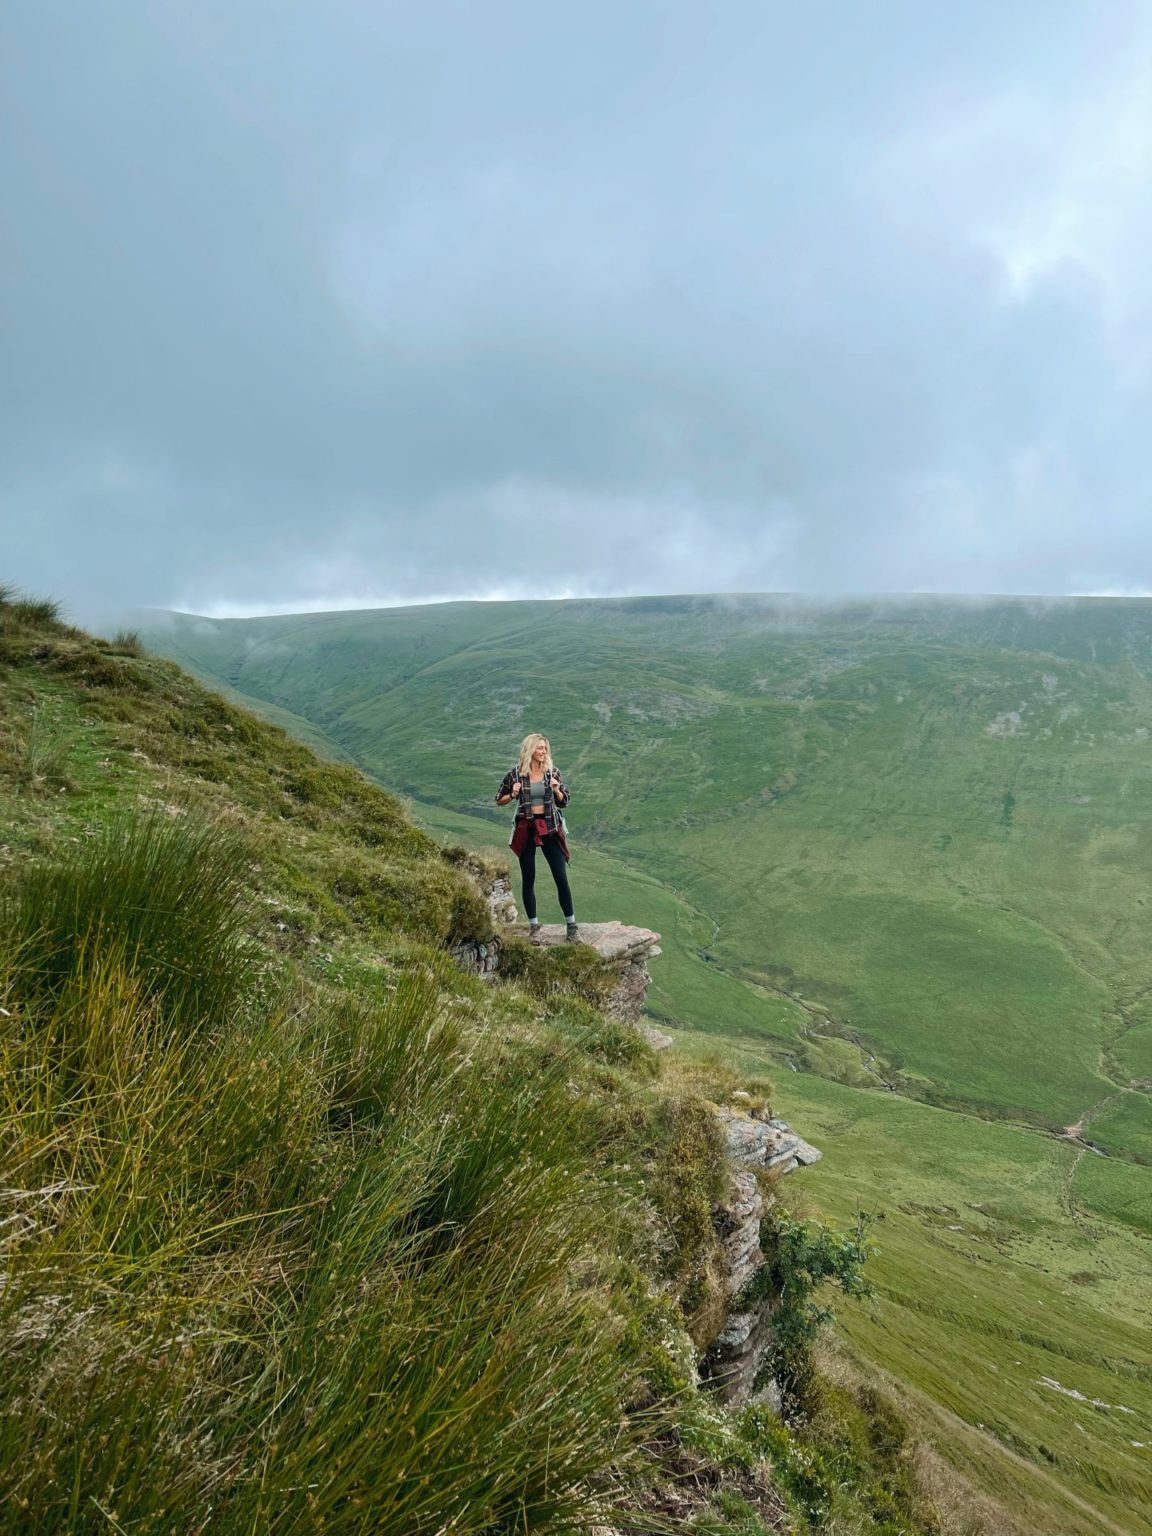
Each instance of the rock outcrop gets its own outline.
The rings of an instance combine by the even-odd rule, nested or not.
[[[651,979],[646,962],[661,953],[658,932],[613,921],[579,925],[579,942],[590,945],[616,975],[616,983],[603,1008],[610,1016],[638,1028],[656,1049],[663,1049],[672,1043],[670,1037],[641,1023],[646,995]],[[461,969],[487,979],[499,970],[502,934],[529,935],[527,926],[502,923],[500,915],[511,900],[508,883],[500,880],[485,893],[498,928],[497,936],[486,942],[455,945],[450,951]],[[567,942],[564,924],[543,924],[537,938],[544,946],[560,946]]]
[[[821,1152],[798,1136],[784,1120],[774,1117],[762,1116],[754,1111],[747,1116],[727,1109],[717,1112],[723,1127],[730,1156],[738,1162],[786,1174],[801,1166],[807,1166],[821,1160]]]
[[[579,941],[590,945],[616,975],[615,985],[603,1008],[609,1016],[638,1028],[658,1050],[671,1044],[671,1038],[641,1023],[645,1000],[651,977],[647,967],[648,960],[660,954],[660,934],[655,931],[612,921],[579,924]],[[566,943],[566,930],[563,924],[550,925],[541,925],[539,938],[546,946]]]
[[[492,915],[493,922],[498,925],[515,923],[518,915],[510,879],[505,876],[496,876],[482,890]]]
[[[492,979],[499,967],[499,958],[502,945],[499,937],[495,937],[486,943],[470,942],[451,946],[449,951],[454,961],[461,970],[485,980]]]
[[[746,1114],[726,1107],[717,1111],[733,1166],[730,1190],[713,1215],[725,1260],[726,1323],[701,1357],[701,1376],[713,1383],[722,1400],[739,1407],[754,1399],[779,1409],[779,1393],[773,1380],[762,1380],[764,1363],[773,1343],[772,1317],[777,1300],[771,1295],[748,1297],[749,1283],[766,1262],[760,1243],[762,1219],[776,1197],[764,1187],[764,1175],[770,1172],[779,1176],[820,1160],[821,1152],[798,1136],[784,1120],[754,1111]]]
[[[725,1324],[701,1356],[700,1373],[726,1402],[739,1407],[756,1398],[779,1410],[779,1394],[774,1381],[763,1379],[765,1360],[773,1344],[772,1316],[777,1302],[771,1294],[746,1300],[749,1283],[766,1261],[760,1243],[762,1219],[774,1200],[766,1175],[781,1176],[820,1160],[821,1152],[794,1132],[784,1120],[761,1111],[725,1107],[717,1111],[732,1167],[731,1185],[725,1199],[715,1208],[714,1221],[724,1260],[723,1276]],[[639,1030],[657,1050],[672,1045],[671,1037],[643,1022],[642,1013],[650,977],[646,962],[660,952],[657,932],[613,922],[580,926],[580,934],[619,975],[606,1011]],[[547,945],[566,942],[563,925],[545,925],[540,936]]]

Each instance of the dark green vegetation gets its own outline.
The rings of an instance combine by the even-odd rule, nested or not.
[[[215,681],[298,716],[383,782],[408,794],[428,827],[499,857],[507,823],[490,798],[526,729],[546,729],[571,785],[577,912],[647,923],[665,934],[649,1004],[688,1051],[776,1075],[778,1105],[829,1154],[804,1185],[842,1225],[861,1208],[884,1211],[874,1299],[840,1306],[843,1334],[861,1355],[893,1371],[940,1446],[1040,1532],[1152,1531],[1152,1263],[1152,947],[1148,942],[1152,856],[1152,604],[1135,600],[819,603],[689,597],[589,602],[484,604],[234,622],[167,618],[146,636]]]
[[[329,1532],[585,1533],[598,1518],[630,1531],[908,1533],[991,1529],[933,1509],[889,1411],[862,1386],[813,1383],[796,1424],[723,1412],[692,1384],[692,1345],[715,1323],[717,1242],[710,1211],[726,1175],[712,1107],[741,1080],[731,1072],[680,1060],[672,1071],[596,1008],[603,978],[580,945],[550,958],[519,950],[519,977],[487,986],[455,970],[443,946],[490,933],[480,859],[414,829],[393,797],[218,698],[126,635],[99,642],[61,623],[53,608],[0,596],[0,1254],[0,1403],[0,1530],[16,1533]]]
[[[780,1299],[774,1317],[775,1343],[763,1369],[779,1383],[786,1418],[803,1415],[814,1395],[816,1371],[813,1347],[821,1329],[835,1317],[829,1306],[814,1299],[828,1281],[835,1281],[845,1295],[864,1297],[872,1295],[864,1266],[872,1251],[866,1237],[870,1219],[862,1213],[852,1235],[776,1213],[763,1229],[762,1244],[766,1262],[748,1284],[745,1296],[774,1296]]]

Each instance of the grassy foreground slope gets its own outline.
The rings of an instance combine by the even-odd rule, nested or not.
[[[580,911],[651,923],[666,935],[650,1002],[687,1047],[776,1071],[781,1108],[834,1150],[811,1179],[828,1209],[883,1208],[884,1293],[871,1305],[847,1305],[841,1323],[853,1347],[896,1372],[931,1415],[958,1414],[973,1439],[943,1435],[1004,1499],[1036,1509],[1035,1530],[1147,1529],[1148,1488],[1152,1175],[1147,1167],[1152,966],[1145,942],[1149,840],[1150,605],[1123,601],[799,605],[769,600],[655,599],[591,603],[480,605],[218,624],[179,618],[154,641],[180,648],[204,673],[304,714],[382,779],[409,792],[428,824],[497,852],[503,839],[488,797],[523,729],[545,727],[574,786]],[[1051,1481],[1095,1508],[1110,1527],[1062,1506]],[[1078,1121],[1106,1158],[1051,1133]],[[1036,1479],[995,1456],[996,1445],[1023,1457]]]

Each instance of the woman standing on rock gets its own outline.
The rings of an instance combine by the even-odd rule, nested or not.
[[[498,806],[519,799],[510,846],[519,859],[522,877],[523,907],[529,923],[530,941],[542,943],[537,911],[535,889],[536,848],[540,847],[552,873],[565,920],[567,941],[574,942],[579,938],[566,869],[570,856],[566,841],[562,810],[569,802],[569,795],[558,769],[553,764],[547,737],[533,732],[521,743],[518,766],[506,774],[495,797]]]

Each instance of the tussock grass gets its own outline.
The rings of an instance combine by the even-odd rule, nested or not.
[[[64,627],[58,602],[50,599],[42,599],[20,596],[13,587],[0,587],[0,623],[7,629],[24,629],[31,630],[60,629]]]
[[[23,926],[0,962],[0,1133],[3,1138],[0,1438],[0,1531],[406,1531],[569,1530],[610,1503],[604,1478],[629,1464],[642,1426],[622,1418],[638,1368],[602,1268],[616,1214],[594,1174],[595,1129],[571,1101],[570,1064],[555,1046],[469,1041],[445,1010],[445,971],[415,968],[373,993],[336,1002],[315,991],[286,991],[271,1011],[252,969],[237,968],[241,911],[226,844],[212,831],[148,819],[76,850],[9,908]],[[218,958],[227,975],[214,993],[203,971]],[[185,967],[174,966],[173,932],[183,932]]]
[[[250,907],[244,878],[245,856],[238,839],[220,828],[156,812],[140,817],[121,816],[94,836],[79,858],[36,865],[0,886],[0,943],[18,954],[22,984],[30,998],[41,994],[66,1001],[70,984],[82,990],[96,957],[118,956],[146,997],[154,1001],[165,1018],[188,1028],[226,1020],[250,988],[255,957],[243,940],[243,921]]]
[[[29,712],[27,726],[21,737],[12,739],[10,731],[4,733],[8,738],[16,785],[25,792],[71,791],[74,787],[72,760],[78,737],[77,732],[69,726],[56,701],[41,700]]]
[[[145,648],[137,631],[120,629],[112,636],[109,644],[113,650],[132,656],[142,656],[145,652]]]

